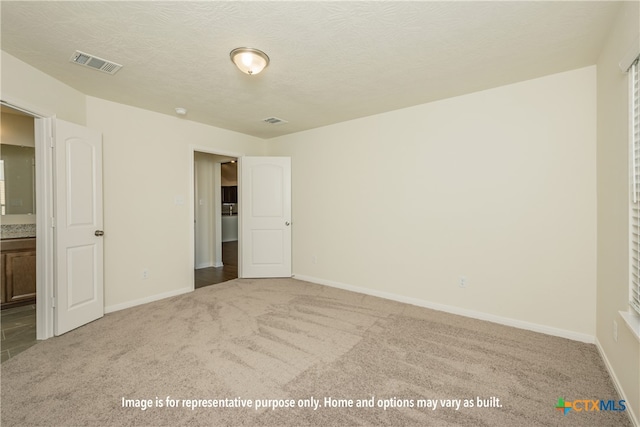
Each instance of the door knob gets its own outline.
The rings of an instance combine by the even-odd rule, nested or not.
[[[289,220],[288,222],[287,220],[285,223],[286,226],[289,226],[290,224]]]
[[[104,231],[100,230],[96,230],[94,234],[96,235],[94,236],[100,237],[104,235]]]

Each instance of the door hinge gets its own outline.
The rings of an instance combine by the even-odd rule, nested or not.
[[[51,307],[54,308],[56,307],[56,302],[55,297],[51,297]]]
[[[54,148],[54,138],[51,136],[47,136],[49,147]]]
[[[50,226],[51,228],[55,228],[55,217],[50,217]]]

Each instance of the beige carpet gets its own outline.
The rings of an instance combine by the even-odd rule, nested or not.
[[[554,408],[559,399],[619,400],[595,346],[289,279],[238,280],[112,314],[63,336],[44,341],[1,365],[1,426],[166,426],[187,425],[352,426],[370,425],[503,426],[631,426],[626,413],[611,411],[585,412],[571,411],[566,415]],[[325,407],[325,398],[337,399],[330,402],[353,407]],[[291,407],[271,409],[269,400]],[[197,409],[186,407],[194,400],[204,400]],[[127,407],[140,404],[150,399],[149,408]],[[261,404],[267,408],[229,407]],[[315,404],[320,400],[317,408],[300,407],[307,403]],[[478,396],[487,407],[477,408]],[[431,405],[437,399],[437,407],[417,407]],[[210,407],[219,402],[227,407]]]

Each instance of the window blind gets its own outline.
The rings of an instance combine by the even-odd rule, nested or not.
[[[640,82],[639,57],[632,65],[630,71],[630,122],[632,167],[631,174],[633,187],[631,215],[631,260],[632,266],[631,279],[630,302],[631,306],[640,314]]]

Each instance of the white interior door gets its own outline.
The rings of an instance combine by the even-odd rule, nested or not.
[[[104,316],[103,275],[103,254],[102,163],[102,137],[100,133],[77,125],[56,119],[54,127],[55,203],[55,255],[56,279],[55,283],[54,334],[59,335]]]
[[[291,159],[287,157],[245,157],[240,157],[239,185],[240,238],[239,278],[291,277]]]

